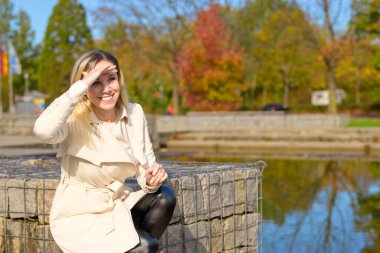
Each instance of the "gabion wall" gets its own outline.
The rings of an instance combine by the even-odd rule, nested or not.
[[[258,162],[241,164],[235,163],[202,163],[162,162],[169,174],[168,184],[174,189],[177,195],[177,205],[171,222],[160,242],[161,246],[161,252],[181,253],[227,252],[261,252],[261,230],[262,172],[266,165],[262,161]],[[0,253],[29,252],[36,252],[49,253],[62,252],[55,243],[50,233],[48,219],[50,208],[56,187],[59,182],[60,174],[59,161],[54,157],[46,157],[12,158],[0,157]],[[125,182],[130,187],[138,187],[133,180],[129,180]]]

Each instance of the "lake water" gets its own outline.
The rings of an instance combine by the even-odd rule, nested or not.
[[[262,236],[263,252],[269,253],[380,253],[380,161],[368,161],[360,159],[352,160],[346,159],[301,159],[297,160],[275,159],[263,159],[268,165],[263,174],[263,232]],[[214,161],[247,161],[247,156],[243,159],[235,158],[231,159],[212,157],[214,158],[197,158],[185,155],[162,159]]]
[[[268,167],[265,171],[263,178],[263,193],[264,197],[263,204],[263,252],[287,252],[291,253],[302,252],[350,253],[369,252],[380,252],[380,162],[340,160],[314,160],[310,161],[302,160],[267,160]]]

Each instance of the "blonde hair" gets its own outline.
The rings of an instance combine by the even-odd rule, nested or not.
[[[120,87],[120,96],[117,102],[116,106],[119,112],[121,111],[122,107],[128,108],[128,96],[123,74],[118,61],[113,55],[108,52],[100,50],[92,50],[82,55],[75,63],[71,73],[70,79],[71,85],[83,78],[83,71],[91,71],[95,66],[95,65],[101,61],[108,61],[115,65],[117,69],[117,74]],[[91,133],[93,133],[100,138],[97,126],[93,121],[91,114],[93,111],[93,105],[85,94],[76,105],[70,118],[73,128],[73,133],[76,139],[91,147],[94,145],[91,138]]]

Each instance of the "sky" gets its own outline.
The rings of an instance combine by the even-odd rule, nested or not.
[[[29,14],[31,21],[31,25],[35,32],[35,43],[40,43],[43,39],[45,30],[50,16],[56,3],[59,1],[57,0],[13,0],[15,11],[16,14],[21,8]],[[342,30],[347,26],[350,16],[350,8],[351,0],[338,0],[333,2],[340,3],[334,6],[334,10],[339,12],[339,19],[335,22],[337,30]],[[93,29],[93,21],[90,12],[95,9],[98,4],[102,0],[78,0],[85,8],[87,12],[87,24]],[[321,16],[319,12],[312,9],[317,5],[313,4],[317,0],[297,0],[302,7],[309,12],[314,20],[321,20]],[[96,34],[93,34],[94,38],[97,38]]]
[[[31,25],[35,33],[35,43],[40,43],[43,39],[45,30],[47,26],[49,18],[52,13],[54,7],[59,0],[13,0],[15,13],[18,13],[20,9],[23,9],[29,16],[31,20]],[[90,27],[93,24],[90,13],[91,10],[95,9],[99,0],[78,0],[85,8],[87,12],[87,23]]]

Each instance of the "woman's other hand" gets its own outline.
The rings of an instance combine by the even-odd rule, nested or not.
[[[167,179],[168,175],[162,165],[157,163],[154,163],[153,165],[146,170],[145,174],[146,180],[146,184],[149,186],[157,186]]]

